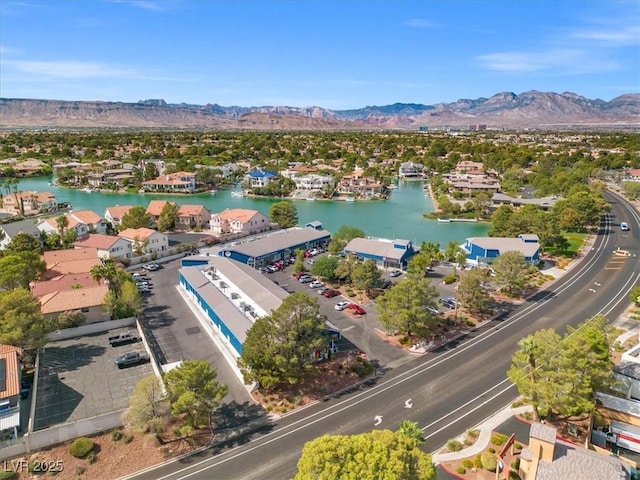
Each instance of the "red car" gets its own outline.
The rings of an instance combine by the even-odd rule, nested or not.
[[[331,289],[327,289],[329,290],[324,291],[322,295],[327,298],[331,298],[340,295],[340,292],[337,290]]]
[[[358,306],[356,306],[356,307],[353,311],[354,315],[358,315],[358,316],[367,314],[366,313],[366,312],[362,307]]]

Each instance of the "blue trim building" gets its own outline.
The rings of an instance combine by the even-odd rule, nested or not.
[[[248,181],[251,188],[260,188],[264,187],[277,178],[278,174],[276,172],[268,170],[264,170],[261,168],[256,168],[248,173],[245,177]]]
[[[417,253],[410,241],[399,239],[394,240],[365,238],[354,238],[345,247],[344,251],[365,260],[370,259],[375,261],[378,266],[396,268],[406,268],[408,261]]]
[[[489,264],[502,253],[509,251],[517,251],[521,253],[526,261],[530,263],[537,264],[540,260],[540,244],[537,235],[533,234],[522,234],[517,237],[473,237],[466,239],[465,243],[463,247],[471,263]]]
[[[242,243],[226,245],[219,248],[217,254],[244,264],[257,268],[282,259],[287,259],[295,255],[298,249],[307,250],[317,247],[326,247],[330,240],[331,235],[319,222],[315,221],[306,224],[304,228],[296,228],[278,231],[258,239]]]

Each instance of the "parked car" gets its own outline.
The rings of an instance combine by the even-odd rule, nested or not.
[[[401,275],[402,273],[402,271],[395,269],[397,270],[392,270],[389,274],[390,277],[397,277]]]
[[[335,308],[335,310],[341,311],[348,307],[350,304],[350,302],[346,301],[341,301],[336,304],[334,308]]]
[[[132,279],[137,282],[138,281],[147,280],[148,278],[148,276],[144,273],[140,273],[136,272],[132,274]]]
[[[324,283],[316,280],[311,283],[310,283],[309,287],[312,288],[320,288],[324,286]]]
[[[328,298],[332,298],[336,296],[340,295],[340,291],[333,289],[326,289],[322,294],[324,297]]]
[[[130,352],[118,357],[115,361],[116,366],[121,369],[128,366],[137,365],[145,362],[149,360],[149,354],[145,351],[140,351],[136,352]]]
[[[353,314],[356,315],[364,315],[367,313],[366,312],[363,308],[356,304],[352,304],[354,303],[351,304],[346,307],[351,310],[352,310]]]
[[[325,292],[329,290],[329,288],[325,286],[321,288],[316,292],[320,295],[324,295]]]
[[[299,278],[299,282],[302,283],[307,283],[314,282],[315,280],[315,278],[311,276],[303,276]]]
[[[161,268],[160,267],[157,263],[149,263],[151,264],[146,264],[141,267],[144,269],[150,271],[155,271]]]
[[[135,343],[139,341],[139,337],[133,333],[127,332],[128,333],[123,333],[113,336],[108,337],[108,340],[111,346],[115,347],[128,344]]]
[[[440,315],[443,313],[437,309],[433,307],[427,307],[427,311],[433,314],[434,315]]]
[[[308,262],[309,265],[313,265],[315,262],[315,260],[313,259],[309,259]]]

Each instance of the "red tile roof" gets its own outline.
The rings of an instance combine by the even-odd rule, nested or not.
[[[74,242],[74,246],[83,248],[92,247],[101,250],[107,250],[111,248],[120,238],[116,236],[97,234],[89,234],[81,239]]]
[[[6,363],[6,370],[5,389],[0,392],[0,399],[6,399],[18,395],[20,392],[20,364],[19,359],[22,353],[20,348],[8,345],[0,345],[0,359],[4,359]]]

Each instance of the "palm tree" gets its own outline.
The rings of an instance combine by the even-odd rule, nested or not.
[[[419,427],[417,422],[413,422],[408,420],[403,420],[399,428],[399,432],[411,438],[415,439],[418,445],[423,445],[426,441],[423,435],[423,431]]]
[[[148,239],[142,240],[137,236],[134,239],[133,246],[133,250],[136,255],[141,256],[145,254],[146,248],[148,244]]]
[[[101,263],[92,267],[91,266],[90,272],[91,278],[97,282],[99,284],[101,280],[105,278],[104,275],[104,267]]]
[[[56,218],[56,224],[59,231],[60,236],[63,237],[65,229],[69,226],[69,221],[67,216],[65,215],[61,215]]]

